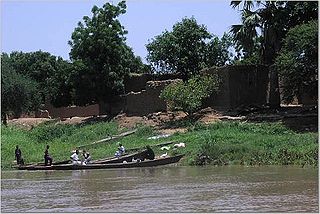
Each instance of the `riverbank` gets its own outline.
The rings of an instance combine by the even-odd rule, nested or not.
[[[163,151],[159,148],[155,148],[156,155],[160,155],[166,152],[170,154],[181,153],[187,154],[180,163],[184,165],[226,165],[230,164],[239,165],[305,165],[318,166],[318,133],[312,132],[298,133],[291,130],[279,123],[252,123],[240,121],[221,121],[208,124],[197,122],[184,121],[183,123],[176,123],[171,125],[184,130],[184,132],[177,132],[165,138],[149,139],[147,138],[161,134],[161,130],[145,125],[136,125],[137,131],[133,134],[123,138],[90,146],[83,148],[90,152],[94,159],[102,158],[113,155],[117,148],[117,142],[121,142],[128,149],[153,145],[168,141],[184,142],[187,147],[173,150],[172,145],[168,151]],[[115,121],[111,122],[105,121],[89,123],[73,124],[63,124],[52,121],[48,121],[32,128],[30,131],[13,125],[6,126],[1,126],[1,169],[8,169],[13,165],[15,145],[19,145],[22,151],[24,159],[26,163],[37,162],[43,162],[43,153],[47,144],[50,145],[50,153],[55,161],[68,160],[72,151],[78,146],[91,143],[109,136],[118,134],[129,130],[129,128],[121,126]]]

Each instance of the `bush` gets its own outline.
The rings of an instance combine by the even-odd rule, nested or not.
[[[292,102],[294,98],[306,93],[312,97],[317,98],[318,94],[318,21],[311,21],[305,24],[299,25],[289,30],[284,41],[284,45],[279,55],[276,59],[276,67],[279,72],[283,91],[283,100],[288,103]]]
[[[204,99],[208,97],[214,92],[218,90],[219,85],[220,81],[217,74],[212,75],[204,75],[202,76],[198,75],[190,79],[186,82],[176,82],[169,85],[162,91],[160,97],[168,102],[169,109],[174,110],[181,110],[188,113],[190,115],[201,107]]]

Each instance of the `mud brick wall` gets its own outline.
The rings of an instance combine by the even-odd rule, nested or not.
[[[126,77],[125,78],[124,82],[125,88],[125,93],[135,92],[139,92],[143,90],[146,90],[147,82],[150,81],[160,81],[174,79],[181,79],[181,75],[177,74],[160,74],[162,75],[156,74],[138,74],[132,73]]]
[[[260,105],[268,103],[268,95],[269,71],[267,67],[260,65],[239,65],[237,66],[226,66],[218,68],[210,68],[203,71],[206,73],[210,73],[217,72],[222,81],[220,86],[220,90],[218,93],[214,94],[207,99],[205,105],[213,107],[217,109],[232,109],[242,105],[256,104]]]
[[[167,109],[167,105],[165,101],[159,98],[161,92],[164,88],[166,86],[173,82],[180,81],[182,80],[165,80],[163,81],[149,81],[147,82],[145,88],[147,89],[137,92],[131,92],[125,95],[124,94],[125,100],[125,112],[130,115],[145,115],[150,113],[162,111],[166,111]]]

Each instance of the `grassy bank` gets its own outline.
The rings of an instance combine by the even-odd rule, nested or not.
[[[160,143],[173,140],[186,143],[186,148],[179,149],[174,151],[170,149],[169,153],[185,153],[186,155],[181,164],[192,165],[197,165],[212,164],[216,165],[235,164],[253,165],[280,164],[312,165],[317,167],[318,161],[318,133],[296,133],[277,123],[263,123],[255,124],[251,123],[229,122],[219,122],[206,126],[198,123],[194,124],[188,124],[188,132],[184,133],[177,133],[167,138],[161,138],[157,140],[147,140],[147,138],[158,133],[150,127],[138,127],[138,131],[134,134],[118,140],[100,144],[86,148],[92,155],[94,159],[102,158],[108,156],[112,156],[117,148],[116,142],[120,142],[124,144],[127,149]],[[108,136],[126,131],[118,128],[117,124],[112,122],[101,122],[96,124],[84,125],[56,125],[52,123],[44,124],[36,127],[29,131],[24,130],[13,126],[1,126],[1,164],[2,168],[10,168],[14,159],[14,153],[15,145],[19,145],[21,149],[26,163],[35,162],[41,162],[43,159],[43,154],[46,144],[50,145],[50,153],[55,161],[59,161],[69,159],[70,153],[77,146],[90,143]],[[156,154],[164,153],[157,148]]]

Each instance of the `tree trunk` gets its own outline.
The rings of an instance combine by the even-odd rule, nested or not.
[[[271,108],[279,108],[280,106],[280,99],[279,84],[278,71],[273,67],[275,66],[269,66],[269,103]]]

